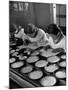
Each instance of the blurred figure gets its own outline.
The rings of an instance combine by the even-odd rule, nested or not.
[[[15,42],[15,38],[14,34],[16,30],[15,24],[10,24],[10,33],[9,34],[10,42]]]
[[[37,39],[38,33],[38,29],[35,25],[31,24],[29,24],[24,28],[24,32],[29,38],[32,42],[37,41],[38,37]]]
[[[25,34],[32,38],[35,38],[37,34],[37,30],[38,28],[34,26],[36,25],[31,24],[27,24],[29,25],[25,26],[24,31]]]
[[[16,25],[15,37],[18,38],[23,39],[24,33],[24,28],[23,28],[20,26],[17,27]]]
[[[63,32],[61,30],[58,26],[59,25],[53,24],[51,24],[47,27],[46,32],[52,36],[54,40],[57,40],[59,42],[61,38],[65,37],[64,36]]]
[[[27,42],[33,44],[31,43],[38,44],[38,46],[41,41],[45,42],[43,40],[44,37],[42,33],[46,34],[43,32],[44,31],[38,28],[34,25],[33,24],[29,24],[23,28],[17,28],[16,26],[16,30],[15,37],[18,38],[19,38],[23,40],[24,44],[24,46]]]
[[[62,31],[61,30],[58,26],[59,25],[53,24],[52,24],[48,26],[46,32],[50,35],[49,40],[50,44],[52,47],[53,48],[63,48],[66,52],[66,38]]]

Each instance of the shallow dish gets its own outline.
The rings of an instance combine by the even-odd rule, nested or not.
[[[29,74],[29,78],[34,80],[39,79],[43,76],[43,72],[39,70],[35,70],[37,71],[34,71],[30,73]]]
[[[53,76],[46,76],[42,78],[40,82],[42,86],[52,86],[56,84],[56,78]]]

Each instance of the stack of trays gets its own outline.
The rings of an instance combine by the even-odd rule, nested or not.
[[[34,49],[25,48],[19,49],[20,48],[15,48],[15,49],[11,47],[10,52],[10,57],[9,61],[10,65],[10,71],[17,72],[15,73],[19,75],[19,78],[20,76],[23,80],[23,78],[27,81],[32,84],[36,87],[52,86],[61,86],[66,85],[66,54],[63,49],[50,49],[50,48],[46,50],[45,47],[40,48],[40,47],[34,50]]]

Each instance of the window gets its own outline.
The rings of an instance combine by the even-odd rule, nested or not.
[[[66,27],[66,5],[61,4],[63,5],[57,4],[56,7],[56,20],[57,22],[56,23],[61,27]]]
[[[29,5],[29,3],[27,2],[12,2],[12,0],[9,4],[10,8],[10,11],[14,12],[15,11],[28,11]]]

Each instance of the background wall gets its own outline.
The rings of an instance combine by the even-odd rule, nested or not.
[[[44,29],[47,27],[45,26],[47,26],[51,23],[50,18],[50,5],[45,3],[46,4],[42,3],[28,3],[29,5],[28,11],[18,11],[20,10],[14,11],[12,8],[12,12],[10,8],[10,24],[14,23],[17,24],[22,25],[23,28],[26,24],[31,23],[35,24],[35,25]],[[13,1],[12,3],[14,3]],[[18,1],[18,3],[19,3],[19,2]],[[24,4],[23,3],[23,5],[24,5]]]
[[[45,3],[46,4],[42,3],[35,3],[34,6],[35,18],[36,24],[37,26],[42,28],[45,29],[47,25],[48,26],[51,22],[50,17],[50,5]]]
[[[64,34],[66,35],[66,4],[57,4],[56,7],[56,21],[58,22],[56,22],[61,28]]]
[[[14,8],[10,9],[10,24],[13,24],[14,23],[18,25],[22,25],[24,27],[26,24],[31,23],[35,24],[34,21],[34,14],[32,4],[29,4],[29,7],[27,11],[23,9],[21,12],[18,7],[18,10],[14,10]],[[24,8],[24,4],[22,4],[23,6]],[[15,3],[13,2],[12,2],[13,4]],[[16,3],[19,4],[19,2]]]

